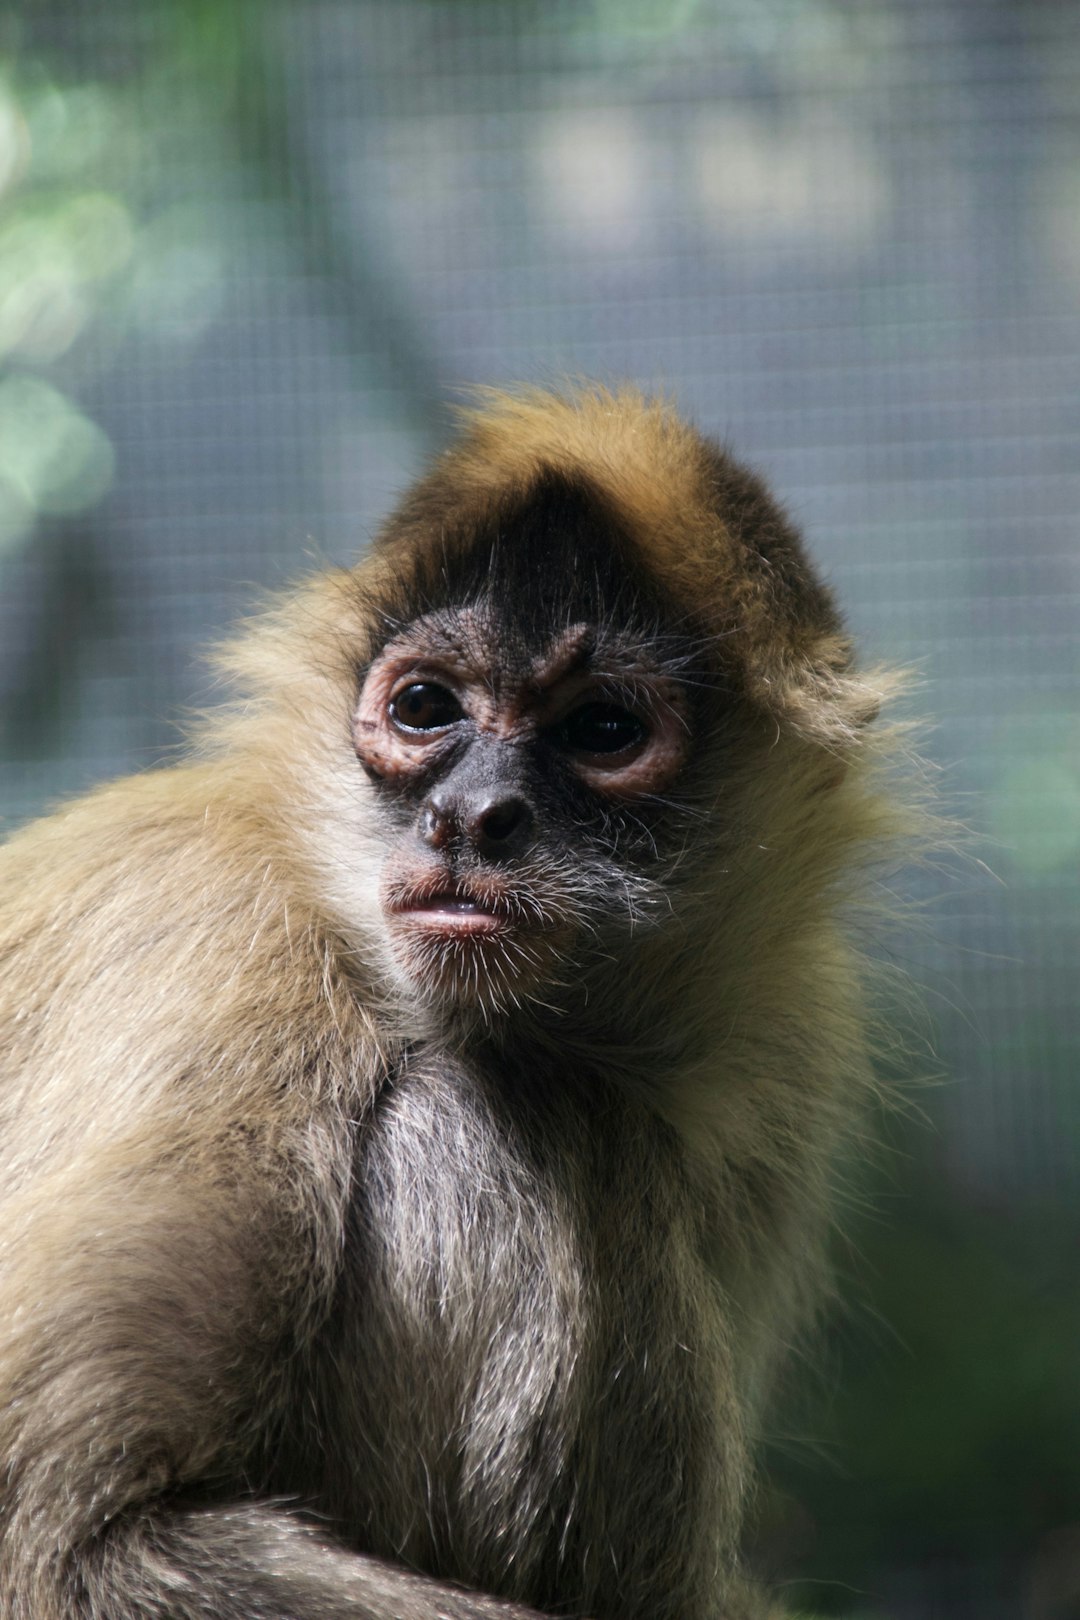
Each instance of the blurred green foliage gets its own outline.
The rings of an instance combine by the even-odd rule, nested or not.
[[[830,1335],[820,1362],[817,1397],[793,1399],[787,1436],[774,1444],[769,1470],[775,1492],[763,1510],[765,1553],[772,1566],[799,1572],[792,1598],[821,1613],[872,1614],[883,1570],[928,1566],[944,1556],[971,1570],[1022,1567],[1049,1527],[1080,1521],[1080,1404],[1076,1396],[1080,1343],[1080,1287],[1075,1266],[1080,1231],[1071,1230],[1056,1207],[1018,1219],[1015,1212],[965,1210],[924,1186],[887,1223],[876,1218],[855,1235],[845,1314]]]
[[[81,411],[65,389],[35,373],[51,369],[77,345],[99,313],[132,259],[134,232],[130,211],[120,195],[100,190],[99,175],[109,171],[122,180],[131,163],[133,130],[120,96],[86,84],[62,92],[38,71],[11,64],[0,74],[0,553],[28,537],[39,514],[70,513],[94,505],[110,486],[113,470],[112,448],[103,432]]]
[[[31,536],[39,518],[87,512],[111,487],[115,470],[113,444],[81,402],[132,328],[159,341],[191,340],[212,320],[223,272],[223,240],[217,215],[204,197],[167,198],[165,146],[182,123],[192,138],[220,142],[222,65],[229,59],[210,47],[231,33],[218,27],[211,39],[200,25],[201,9],[176,8],[175,26],[129,77],[107,83],[66,82],[35,53],[12,51],[0,60],[0,558]],[[178,95],[179,86],[192,87],[190,54],[200,40],[218,69],[202,95]],[[168,117],[147,117],[152,107],[168,108]]]
[[[1052,880],[1055,873],[1065,870],[1074,874],[1080,861],[1080,712],[1028,700],[1002,727],[997,749],[1004,766],[988,793],[989,829],[999,842],[1007,862],[1019,868],[1027,881]]]

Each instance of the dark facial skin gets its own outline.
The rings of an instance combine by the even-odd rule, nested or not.
[[[384,874],[383,904],[392,934],[406,959],[430,977],[438,948],[461,969],[473,958],[477,976],[498,978],[509,951],[523,980],[536,976],[554,950],[565,948],[571,918],[554,881],[568,854],[624,812],[639,813],[675,782],[689,746],[688,708],[681,684],[642,649],[586,623],[570,624],[524,646],[507,632],[487,604],[421,616],[393,638],[370,665],[353,724],[357,756],[394,806],[402,835]],[[454,979],[459,986],[473,976],[459,970]]]

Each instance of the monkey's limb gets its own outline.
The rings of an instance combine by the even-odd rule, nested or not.
[[[244,1480],[246,1464],[290,1394],[283,1368],[296,1319],[302,1339],[327,1291],[335,1218],[332,1174],[316,1185],[284,1128],[269,1155],[242,1129],[211,1153],[164,1129],[157,1157],[149,1163],[136,1136],[94,1144],[4,1202],[0,1220],[0,1612],[1,1620],[368,1620],[495,1617],[500,1606],[474,1604],[325,1545],[282,1510],[253,1506],[187,1512],[167,1506],[209,1481]],[[333,1133],[310,1126],[307,1141],[317,1134],[323,1160],[333,1162]]]
[[[253,1505],[144,1516],[82,1560],[77,1604],[63,1616],[75,1613],[83,1620],[288,1620],[541,1620],[535,1610],[437,1582],[381,1561],[328,1545],[307,1527],[279,1510]]]
[[[275,1509],[245,1505],[145,1517],[84,1565],[80,1620],[249,1620],[464,1620],[544,1620],[529,1607],[435,1581],[374,1558],[330,1546],[308,1527]],[[747,1588],[743,1601],[735,1598],[719,1620],[786,1620],[778,1609],[767,1607],[761,1594]]]
[[[235,1155],[149,1171],[132,1156],[132,1144],[112,1142],[47,1177],[0,1213],[0,1427],[5,1472],[0,1478],[0,1620],[536,1620],[534,1610],[435,1582],[331,1544],[282,1508],[252,1503],[196,1509],[167,1505],[206,1479],[240,1478],[260,1427],[290,1396],[274,1371],[281,1361],[281,1321],[297,1309],[298,1286],[286,1302],[266,1296],[264,1277],[292,1277],[328,1244],[312,1214],[320,1196],[308,1185],[300,1199],[309,1241],[299,1242],[297,1224],[257,1201],[259,1180]],[[280,1199],[282,1166],[257,1165]]]
[[[539,1620],[528,1607],[436,1582],[337,1546],[283,1508],[249,1501],[203,1508],[182,1507],[183,1494],[210,1480],[242,1479],[260,1408],[272,1420],[291,1392],[273,1373],[282,1364],[280,1324],[296,1307],[297,1285],[286,1302],[268,1296],[263,1278],[295,1274],[326,1244],[314,1225],[312,1188],[298,1202],[308,1223],[308,1244],[298,1244],[296,1227],[257,1199],[261,1176],[244,1181],[252,1165],[226,1160],[147,1169],[133,1160],[128,1145],[115,1143],[41,1180],[30,1197],[9,1197],[0,1218],[0,1431],[6,1470],[0,1481],[0,1617],[4,1620]],[[758,1620],[762,1610],[754,1600],[725,1609],[723,1620]],[[283,1175],[266,1179],[280,1201]]]

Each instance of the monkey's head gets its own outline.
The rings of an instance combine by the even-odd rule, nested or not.
[[[355,576],[372,628],[352,724],[354,750],[373,788],[381,834],[380,904],[394,959],[423,999],[493,1012],[557,994],[558,987],[605,963],[624,982],[628,943],[681,919],[697,893],[716,895],[715,867],[727,857],[761,778],[777,772],[776,746],[787,738],[801,758],[801,795],[808,800],[844,775],[843,755],[867,709],[865,690],[841,683],[849,653],[829,597],[809,569],[797,537],[758,480],[660,406],[598,391],[567,399],[547,395],[497,396],[398,509]]]
[[[687,696],[655,625],[645,638],[625,615],[615,622],[581,591],[572,605],[554,576],[538,595],[539,577],[525,597],[526,615],[511,611],[510,583],[497,567],[497,542],[484,561],[495,577],[481,590],[453,591],[445,605],[420,611],[392,635],[367,672],[355,718],[354,745],[398,831],[382,873],[382,905],[396,952],[423,989],[497,1010],[551,979],[572,957],[583,929],[596,941],[643,921],[653,901],[654,871],[659,859],[656,809],[679,776],[691,734]],[[553,552],[576,528],[569,491],[558,492],[559,526],[550,530]],[[534,493],[528,516],[556,517],[556,511]],[[511,536],[516,556],[521,535],[499,525],[492,537]]]

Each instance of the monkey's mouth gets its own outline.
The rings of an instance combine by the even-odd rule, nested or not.
[[[394,908],[397,914],[414,925],[444,934],[464,935],[500,932],[506,928],[506,917],[497,911],[490,909],[466,894],[454,891],[442,891],[416,901],[404,907]]]
[[[494,1014],[522,1004],[534,987],[547,984],[556,972],[571,929],[566,907],[557,907],[552,897],[540,897],[519,871],[477,866],[463,870],[447,861],[427,862],[405,861],[385,873],[380,895],[394,953],[414,987],[426,999]]]
[[[505,933],[511,924],[505,897],[475,886],[434,874],[428,881],[393,886],[385,898],[386,910],[397,920],[425,933],[457,938]]]

